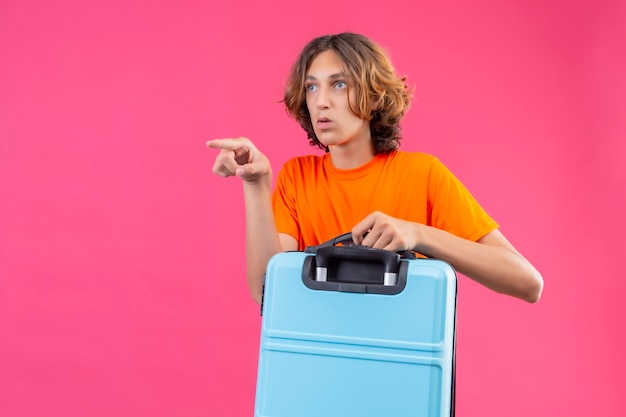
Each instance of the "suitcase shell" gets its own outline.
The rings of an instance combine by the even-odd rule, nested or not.
[[[265,282],[255,408],[255,417],[349,417],[353,416],[402,417],[447,417],[453,414],[454,359],[456,308],[456,274],[450,265],[442,261],[431,259],[402,260],[406,274],[405,286],[396,294],[378,294],[310,289],[305,283],[303,267],[307,258],[314,255],[301,252],[288,252],[275,255],[268,264]]]

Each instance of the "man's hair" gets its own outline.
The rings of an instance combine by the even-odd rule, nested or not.
[[[322,52],[330,50],[336,54],[341,62],[345,73],[355,90],[355,103],[349,104],[353,113],[359,117],[370,122],[370,127],[375,153],[387,153],[399,148],[401,135],[400,121],[410,106],[411,92],[406,84],[406,77],[398,77],[386,52],[379,46],[364,36],[353,33],[342,33],[315,38],[305,46],[292,68],[283,99],[288,113],[295,118],[307,133],[311,145],[328,150],[316,137],[306,102],[305,82],[307,73],[313,60]]]

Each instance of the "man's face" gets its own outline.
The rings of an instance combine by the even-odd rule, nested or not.
[[[333,51],[328,50],[321,53],[314,58],[306,75],[306,102],[315,134],[321,143],[331,148],[335,146],[362,146],[360,145],[371,146],[370,123],[354,114],[350,108],[350,103],[354,103],[354,89],[352,83],[344,72],[341,62]]]

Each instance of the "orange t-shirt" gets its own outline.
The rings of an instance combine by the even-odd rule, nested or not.
[[[437,158],[427,154],[416,152],[395,151],[389,154],[378,154],[368,163],[355,169],[341,170],[333,166],[328,153],[322,156],[303,156],[289,160],[283,167],[278,176],[273,198],[274,215],[278,232],[290,235],[298,241],[300,251],[307,246],[316,245],[349,231],[359,222],[374,211],[379,211],[396,218],[421,223],[441,229],[474,242],[498,227],[497,223],[487,214],[463,185]]]

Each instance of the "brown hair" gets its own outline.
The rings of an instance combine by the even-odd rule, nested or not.
[[[353,33],[342,33],[315,38],[306,45],[292,68],[283,99],[288,113],[295,118],[307,133],[311,145],[328,150],[316,137],[306,103],[305,78],[312,62],[319,53],[329,50],[335,52],[344,67],[344,72],[354,83],[356,102],[356,109],[352,109],[354,114],[369,122],[375,153],[390,152],[399,148],[401,135],[400,121],[410,106],[411,92],[406,84],[406,77],[398,77],[386,52],[379,46],[364,36]]]

